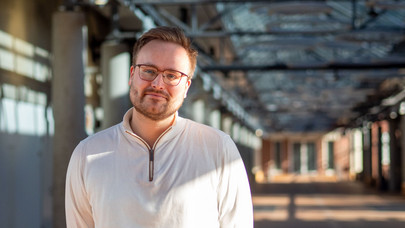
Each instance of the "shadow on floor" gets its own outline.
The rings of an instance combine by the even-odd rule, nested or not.
[[[346,228],[363,227],[372,228],[376,227],[391,228],[401,228],[405,227],[405,196],[378,192],[370,188],[365,187],[364,184],[357,182],[330,182],[326,183],[318,182],[307,182],[303,183],[280,183],[254,184],[252,189],[254,206],[255,228],[287,228],[291,227],[310,228],[314,228],[318,227],[325,228]]]

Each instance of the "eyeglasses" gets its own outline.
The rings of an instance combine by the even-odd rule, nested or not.
[[[162,73],[164,83],[171,86],[177,86],[180,82],[182,77],[184,76],[189,77],[189,76],[179,71],[173,70],[164,70],[162,71],[153,66],[142,64],[137,64],[136,67],[139,67],[139,77],[143,80],[148,81],[152,81],[160,74],[158,73]]]

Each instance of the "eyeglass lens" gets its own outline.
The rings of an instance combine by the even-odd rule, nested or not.
[[[166,84],[171,85],[178,85],[182,77],[182,73],[176,71],[170,70],[159,71],[157,68],[150,66],[140,65],[139,68],[140,69],[139,74],[142,80],[153,81],[158,75],[161,71],[163,74],[163,80]]]

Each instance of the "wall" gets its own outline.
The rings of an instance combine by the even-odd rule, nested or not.
[[[292,133],[288,134],[280,134],[270,135],[262,140],[261,155],[261,172],[258,173],[264,173],[264,179],[271,182],[277,179],[287,175],[295,174],[299,175],[303,174],[314,175],[324,174],[324,169],[322,165],[323,152],[322,136],[326,133],[300,134],[295,134]],[[277,143],[280,147],[280,167],[277,167],[276,156],[276,148]],[[310,151],[313,146],[314,148],[314,154]],[[295,145],[297,150],[298,151],[294,152]]]
[[[16,0],[1,0],[0,5],[0,105],[0,227],[15,228],[20,227],[41,228],[51,227],[52,221],[51,183],[52,177],[52,160],[51,145],[53,130],[53,121],[51,111],[49,107],[49,81],[51,77],[50,61],[51,33],[51,16],[57,5],[57,1],[36,0],[32,1]]]
[[[335,170],[337,178],[337,179],[342,180],[348,180],[349,178],[349,173],[350,169],[349,165],[350,157],[349,158],[350,152],[350,139],[351,137],[350,132],[346,132],[348,133],[343,134],[335,141],[334,148],[334,152]]]

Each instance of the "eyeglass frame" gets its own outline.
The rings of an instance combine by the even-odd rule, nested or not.
[[[167,85],[171,86],[175,86],[179,85],[181,80],[184,76],[188,78],[188,80],[190,80],[190,76],[182,72],[177,70],[167,69],[161,70],[155,66],[147,64],[137,64],[134,66],[139,68],[139,70],[138,75],[141,80],[147,81],[151,82],[155,80],[160,73],[162,73],[162,77],[166,78],[165,74],[163,73],[166,71],[172,71],[180,73],[181,75],[180,79],[176,85],[167,84],[163,78],[163,82]],[[157,70],[156,75],[152,80],[148,80],[141,77],[141,74],[140,69],[142,66],[146,66],[155,68]]]

